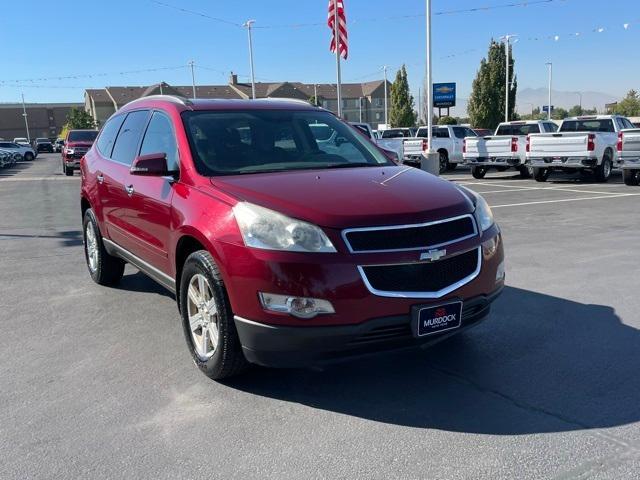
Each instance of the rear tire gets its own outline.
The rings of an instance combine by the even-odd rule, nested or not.
[[[636,186],[640,185],[640,170],[630,169],[623,169],[623,178],[625,185],[632,186]]]
[[[550,174],[550,169],[546,168],[534,168],[534,177],[537,182],[546,182]]]
[[[487,167],[479,166],[472,166],[471,169],[472,176],[477,179],[483,179],[488,171]]]
[[[604,156],[601,164],[595,170],[595,177],[598,182],[607,182],[611,174],[612,166],[612,161],[608,152]]]
[[[24,155],[24,160],[27,161],[33,161],[35,157],[34,158],[34,154],[30,152],[26,152]]]
[[[533,175],[533,168],[525,165],[522,165],[518,167],[518,168],[520,175],[520,177],[524,179],[528,179],[532,177]]]
[[[119,258],[109,255],[104,246],[97,221],[93,212],[90,208],[84,213],[83,225],[85,258],[89,272],[93,280],[100,285],[109,286],[117,284],[121,279],[123,275],[125,266],[125,262]]]
[[[249,365],[244,356],[235,325],[234,317],[223,281],[212,256],[205,249],[191,253],[185,262],[180,281],[179,295],[180,309],[186,342],[196,366],[211,379],[217,380],[237,375],[246,369]]]

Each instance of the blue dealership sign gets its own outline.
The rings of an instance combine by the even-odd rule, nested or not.
[[[548,112],[549,110],[549,105],[543,105],[541,110],[543,111],[541,112]],[[551,109],[552,113],[555,109],[555,108],[552,104]]]
[[[433,106],[437,108],[452,107],[456,105],[456,83],[433,83]]]

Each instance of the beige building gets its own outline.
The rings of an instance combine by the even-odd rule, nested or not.
[[[53,103],[49,104],[39,103],[28,103],[25,104],[29,129],[29,137],[32,139],[39,137],[45,137],[55,139],[61,131],[63,126],[66,122],[67,115],[72,107],[82,108],[82,103]],[[5,104],[0,104],[0,139],[11,140],[17,137],[27,137],[27,132],[23,115],[23,105],[20,103],[9,103]]]
[[[118,109],[127,103],[140,97],[158,94],[171,94],[192,98],[192,86],[173,86],[163,83],[145,87],[133,87],[119,86],[100,89],[89,89],[85,91],[85,108],[100,125]],[[342,85],[343,119],[354,122],[361,121],[371,124],[375,128],[384,121],[384,80],[362,83],[348,83]],[[337,113],[337,93],[335,84],[306,84],[298,82],[280,82],[270,83],[258,82],[256,86],[256,98],[287,98],[309,100],[317,95],[318,104],[324,108]],[[252,92],[251,84],[238,82],[237,75],[231,74],[228,85],[209,85],[196,87],[197,98],[247,99],[251,98]],[[390,83],[388,83],[388,93],[390,94]]]

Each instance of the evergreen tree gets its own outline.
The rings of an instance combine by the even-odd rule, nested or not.
[[[389,118],[390,124],[394,127],[413,127],[416,123],[416,115],[414,109],[414,100],[410,92],[407,77],[406,67],[404,65],[397,73],[395,80],[391,86],[391,92]]]
[[[72,107],[66,118],[66,123],[64,126],[64,130],[81,129],[91,129],[96,128],[96,124],[92,116],[87,112],[83,109]]]
[[[443,116],[438,119],[438,125],[457,125],[458,122],[456,118],[449,116]]]
[[[472,126],[480,128],[495,128],[497,124],[504,120],[505,104],[505,97],[506,55],[504,43],[499,43],[492,40],[490,44],[487,57],[482,59],[477,75],[473,82],[467,108]],[[512,86],[509,92],[509,118],[513,120],[516,104],[517,80],[514,71],[515,63],[512,53],[512,47],[510,45],[510,54],[509,82]]]
[[[614,110],[614,113],[629,117],[640,116],[640,97],[637,91],[631,90],[627,93],[626,97],[617,104]]]

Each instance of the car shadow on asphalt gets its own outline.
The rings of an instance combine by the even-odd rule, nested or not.
[[[8,167],[0,169],[0,180],[3,178],[11,177],[23,171],[29,169],[33,165],[33,161],[28,162],[24,161],[17,163],[11,167]]]
[[[228,386],[254,394],[302,404],[319,409],[395,425],[473,433],[507,435],[577,430],[618,426],[640,421],[640,331],[622,323],[612,307],[586,304],[508,286],[495,304],[490,318],[474,329],[436,345],[428,350],[369,358],[330,367],[322,371],[255,369],[244,376],[225,382]]]
[[[141,272],[137,270],[128,274],[125,270],[125,274],[118,284],[112,287],[119,290],[123,290],[135,292],[149,293],[153,293],[175,299],[175,296],[165,288]]]
[[[6,233],[0,234],[0,236],[15,239],[32,239],[37,238],[54,239],[58,239],[62,247],[71,247],[83,245],[82,231],[78,230],[69,230],[67,231],[62,231],[51,234],[32,234]]]

